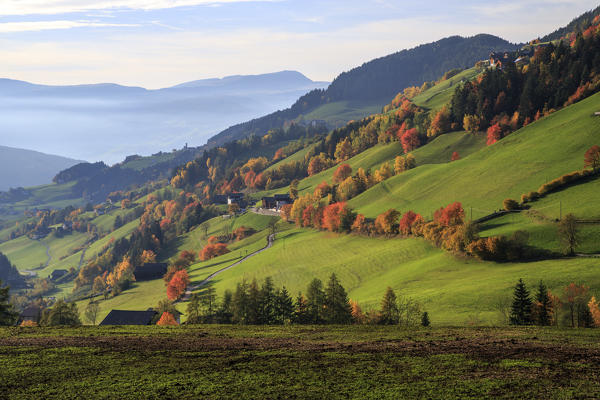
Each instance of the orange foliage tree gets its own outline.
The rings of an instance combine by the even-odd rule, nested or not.
[[[333,182],[335,183],[339,183],[343,181],[347,178],[352,175],[352,169],[349,164],[345,163],[338,166],[338,167],[334,173],[333,178]]]
[[[186,270],[178,270],[173,276],[171,280],[167,286],[167,297],[171,300],[175,300],[179,298],[184,294],[186,289],[190,282],[188,274]]]
[[[155,253],[151,250],[145,250],[142,252],[141,259],[142,263],[152,263],[156,261],[156,257]]]
[[[594,323],[595,328],[596,327],[600,327],[600,308],[594,296],[593,295],[588,304],[588,307]]]
[[[345,230],[349,230],[354,219],[351,210],[347,206],[345,202],[338,202],[329,205],[324,208],[322,220],[322,228],[334,232]]]
[[[220,256],[229,252],[226,243],[213,243],[215,244],[208,243],[203,249],[200,254],[200,260],[204,261]]]
[[[451,161],[455,161],[460,159],[460,156],[458,152],[454,151],[452,154],[451,159]]]
[[[487,133],[487,146],[491,145],[495,143],[502,138],[502,129],[499,123],[496,123],[488,128]]]
[[[398,233],[398,219],[400,215],[400,212],[394,209],[390,209],[382,213],[376,217],[375,224],[375,228],[378,233],[383,234],[390,235]]]
[[[165,310],[161,316],[161,317],[157,323],[158,326],[177,326],[178,324],[173,315]]]

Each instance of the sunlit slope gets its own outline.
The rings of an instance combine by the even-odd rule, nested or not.
[[[510,298],[512,287],[521,276],[528,284],[533,285],[543,278],[553,292],[559,293],[562,287],[572,281],[585,282],[592,288],[600,286],[600,277],[593,267],[598,262],[593,259],[570,259],[552,260],[528,263],[501,263],[481,262],[468,258],[459,258],[432,246],[422,239],[399,239],[369,238],[352,235],[341,235],[307,230],[293,229],[279,234],[272,248],[217,276],[213,283],[220,297],[226,289],[234,290],[237,283],[254,279],[261,280],[268,276],[272,277],[277,285],[285,285],[294,297],[300,290],[305,292],[308,284],[315,277],[326,282],[331,273],[335,273],[348,291],[350,298],[359,302],[364,309],[377,308],[387,286],[392,287],[399,296],[408,296],[419,301],[430,314],[435,324],[462,324],[475,317],[485,324],[500,323],[500,316],[494,304],[501,298]],[[198,271],[204,264],[207,271],[212,271],[216,264],[229,265],[232,261],[232,255],[227,255],[195,266]]]
[[[520,199],[521,194],[536,190],[542,184],[563,174],[583,168],[583,155],[590,146],[600,143],[600,120],[592,114],[600,108],[600,93],[589,98],[529,125],[495,144],[484,148],[460,160],[446,164],[433,164],[423,165],[382,182],[350,201],[350,205],[367,216],[374,217],[387,208],[393,207],[403,211],[411,209],[429,216],[436,208],[454,201],[461,201],[468,212],[473,206],[475,218],[502,207],[502,201],[506,198]]]

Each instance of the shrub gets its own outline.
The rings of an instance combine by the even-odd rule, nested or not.
[[[519,210],[520,206],[518,202],[512,199],[505,199],[503,202],[503,208],[507,211]]]

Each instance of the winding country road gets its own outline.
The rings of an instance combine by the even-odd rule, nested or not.
[[[185,294],[180,301],[188,301],[191,296],[192,292],[205,285],[210,281],[216,276],[223,272],[232,268],[240,264],[249,258],[258,254],[270,248],[275,240],[275,234],[270,234],[267,239],[268,239],[268,243],[265,247],[250,254],[246,256],[232,264],[213,273],[196,285],[190,286],[186,290]]]

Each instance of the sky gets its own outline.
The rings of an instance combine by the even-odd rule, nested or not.
[[[519,44],[554,31],[582,13],[599,6],[595,1],[583,0],[505,0],[462,0],[406,1],[376,0],[121,0],[0,0],[0,77],[46,84],[69,84],[109,82],[154,89],[193,80],[239,74],[256,74],[285,70],[298,70],[314,80],[330,81],[340,73],[374,58],[452,35],[470,36],[480,33],[490,33]]]

